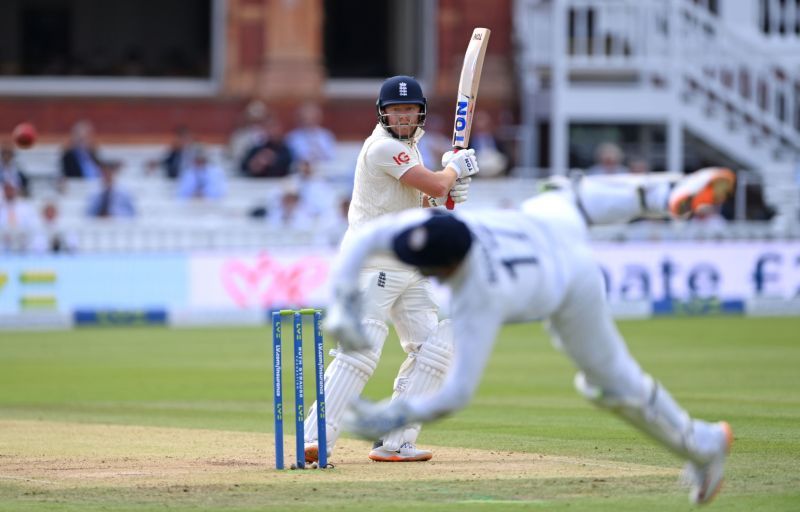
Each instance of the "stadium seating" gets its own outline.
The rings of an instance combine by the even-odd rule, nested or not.
[[[103,145],[103,156],[123,161],[119,184],[134,196],[138,214],[135,219],[113,220],[88,218],[85,213],[88,197],[99,186],[95,181],[70,180],[59,187],[58,180],[60,147],[52,145],[41,145],[20,153],[18,157],[32,179],[32,201],[40,208],[47,200],[58,203],[62,228],[74,236],[81,250],[88,252],[138,252],[229,249],[255,250],[268,247],[329,246],[330,242],[319,231],[319,225],[303,231],[270,228],[263,220],[251,216],[252,210],[272,203],[285,189],[286,179],[254,180],[238,176],[225,158],[222,145],[210,146],[209,151],[213,160],[226,167],[228,177],[226,198],[218,201],[181,201],[175,197],[175,183],[164,178],[159,169],[149,172],[147,162],[161,156],[165,147],[156,145]],[[593,238],[610,241],[678,239],[693,240],[730,239],[761,240],[776,238],[800,238],[800,228],[793,226],[777,228],[758,223],[730,223],[722,230],[711,230],[688,223],[644,223],[626,226],[594,227]],[[518,177],[491,179],[477,177],[473,182],[469,201],[458,208],[468,210],[484,208],[512,207],[537,192],[537,179]],[[321,166],[319,172],[330,186],[333,196],[348,196],[352,185],[352,174],[360,143],[341,143],[337,160]]]

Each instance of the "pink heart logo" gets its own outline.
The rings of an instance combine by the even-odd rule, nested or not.
[[[244,308],[258,306],[265,309],[275,306],[299,306],[308,305],[309,295],[323,285],[327,277],[329,265],[326,260],[316,257],[304,257],[284,265],[267,253],[261,253],[252,265],[245,261],[233,259],[225,262],[221,270],[222,283],[228,294],[237,306]]]

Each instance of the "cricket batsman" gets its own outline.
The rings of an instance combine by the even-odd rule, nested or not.
[[[340,421],[347,405],[360,394],[378,364],[390,321],[394,325],[407,358],[400,368],[394,383],[393,397],[397,398],[432,392],[438,388],[449,365],[452,351],[452,337],[449,320],[440,320],[438,306],[434,300],[428,280],[414,268],[394,259],[377,255],[366,260],[354,279],[352,291],[364,306],[359,321],[367,343],[356,351],[334,351],[334,359],[325,372],[326,400],[326,430],[329,456],[340,433]],[[448,192],[456,203],[466,202],[471,176],[479,172],[473,149],[446,153],[442,157],[443,170],[435,172],[424,166],[417,145],[424,132],[427,102],[419,83],[411,76],[396,76],[386,80],[381,87],[376,104],[378,123],[364,143],[357,160],[354,189],[348,215],[349,226],[342,243],[343,249],[351,244],[355,236],[368,222],[385,214],[432,205],[444,204]],[[369,454],[372,460],[383,462],[410,462],[431,460],[432,452],[415,447],[421,426],[413,424],[382,434]],[[310,410],[305,423],[306,461],[311,462],[318,460],[316,402]]]

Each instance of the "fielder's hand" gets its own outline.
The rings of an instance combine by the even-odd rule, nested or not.
[[[407,403],[403,399],[393,400],[388,399],[377,403],[361,399],[356,399],[345,412],[342,419],[342,425],[345,430],[365,439],[374,440],[393,430],[409,423]]]
[[[465,149],[467,150],[449,151],[442,155],[442,166],[452,168],[456,173],[458,178],[465,178],[478,173],[479,171],[474,149]]]
[[[333,303],[329,306],[323,326],[338,342],[344,351],[356,351],[370,348],[370,344],[363,331],[361,324],[361,296],[356,288],[335,290]]]

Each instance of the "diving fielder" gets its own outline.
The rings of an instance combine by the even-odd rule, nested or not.
[[[702,169],[675,184],[653,177],[585,177],[574,186],[568,181],[523,203],[519,211],[485,211],[452,215],[437,211],[414,211],[382,218],[361,230],[337,261],[332,277],[336,297],[328,312],[326,328],[336,336],[345,351],[370,346],[360,321],[362,304],[352,285],[366,261],[378,253],[417,267],[425,275],[438,277],[450,288],[455,350],[452,366],[441,388],[433,394],[377,403],[355,402],[351,417],[345,419],[346,428],[362,436],[375,437],[409,423],[431,421],[465,407],[477,387],[500,328],[504,323],[535,318],[547,319],[550,332],[579,370],[574,381],[578,392],[597,405],[613,411],[687,462],[685,474],[691,486],[690,501],[700,504],[711,500],[721,484],[725,459],[732,442],[732,432],[727,422],[711,423],[691,418],[659,383],[641,369],[630,353],[616,328],[607,303],[602,278],[588,244],[587,223],[624,222],[642,214],[669,210],[678,216],[723,200],[733,187],[734,175],[724,168]]]
[[[334,351],[335,358],[325,373],[327,441],[329,455],[340,433],[339,423],[346,406],[359,395],[377,366],[388,330],[389,320],[394,324],[407,358],[401,367],[394,384],[394,396],[399,397],[431,392],[438,388],[451,358],[452,338],[448,320],[440,320],[428,281],[415,269],[390,258],[377,256],[368,260],[353,281],[353,292],[358,293],[364,306],[359,324],[368,342],[361,350],[348,352]],[[358,157],[353,194],[348,215],[349,227],[342,243],[342,251],[366,223],[382,215],[425,206],[443,204],[448,192],[456,203],[466,201],[471,176],[479,171],[472,149],[445,153],[442,158],[443,171],[434,173],[424,165],[417,147],[426,115],[426,101],[419,83],[409,75],[388,78],[382,85],[377,103],[378,124],[366,140]],[[368,456],[373,460],[386,462],[430,460],[432,452],[415,448],[420,425],[410,425],[382,436]],[[306,461],[313,462],[318,459],[316,403],[305,420]]]

